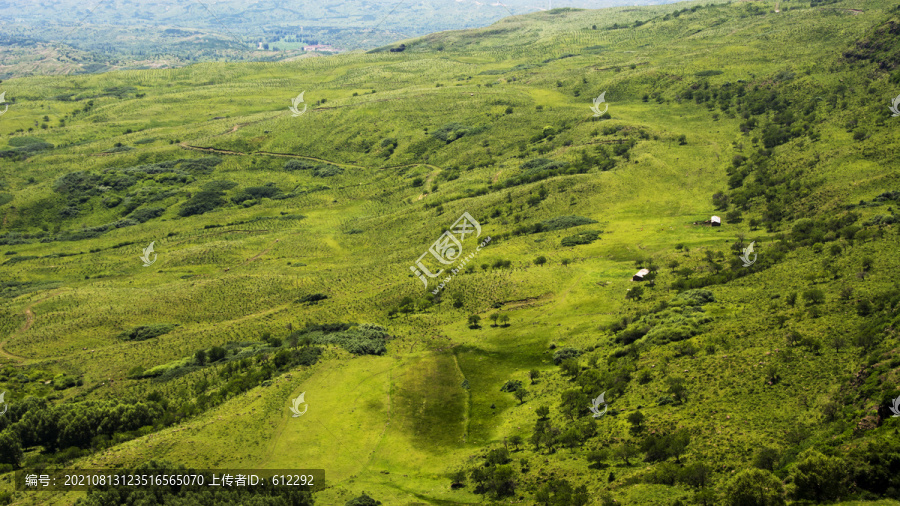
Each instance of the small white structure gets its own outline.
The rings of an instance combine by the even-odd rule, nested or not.
[[[721,226],[721,221],[720,217],[716,216],[712,216],[710,220],[710,226]]]
[[[651,272],[647,269],[641,269],[633,276],[632,281],[644,281],[644,277]]]

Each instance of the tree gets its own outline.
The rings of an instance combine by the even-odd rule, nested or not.
[[[836,353],[839,352],[840,348],[846,346],[846,341],[843,336],[836,334],[830,338],[830,343],[834,348]]]
[[[494,313],[490,315],[489,318],[492,322],[492,326],[496,327],[496,323],[500,315],[498,313]]]
[[[753,466],[759,469],[771,471],[773,470],[780,459],[780,455],[777,449],[762,447],[755,453],[753,461]]]
[[[695,462],[683,468],[681,472],[681,481],[690,486],[696,488],[703,488],[708,484],[711,473],[710,467],[701,462]]]
[[[208,351],[208,358],[209,362],[216,362],[225,358],[226,354],[226,350],[219,346],[215,346]]]
[[[198,350],[195,354],[194,358],[198,365],[205,365],[207,360],[207,355],[205,350]]]
[[[540,266],[544,265],[547,261],[547,258],[544,256],[538,256],[538,257],[534,259],[534,264]]]
[[[374,499],[368,496],[364,491],[361,496],[352,499],[346,502],[344,506],[378,506],[382,504],[381,502]]]
[[[643,424],[645,417],[640,411],[636,411],[628,415],[627,419],[631,426],[630,430],[633,435],[639,435],[643,430]]]
[[[519,400],[520,404],[524,403],[524,398],[526,397],[527,393],[526,389],[524,388],[520,388],[514,391],[514,396]]]
[[[723,496],[725,503],[729,506],[785,506],[783,483],[776,476],[767,471],[759,469],[747,469],[738,473],[731,481],[726,484]]]
[[[518,450],[520,445],[523,443],[523,439],[520,435],[516,434],[509,437],[509,444],[513,445],[515,450]]]
[[[469,327],[473,329],[478,328],[479,328],[479,323],[481,319],[480,316],[476,315],[470,315],[469,319],[468,317]]]
[[[561,373],[572,378],[576,378],[580,372],[581,367],[577,358],[569,358],[560,363]]]
[[[680,463],[680,456],[683,454],[690,442],[690,433],[685,429],[680,429],[668,437],[668,453],[675,457],[677,463]]]
[[[561,397],[560,409],[563,414],[573,420],[581,413],[586,410],[590,404],[587,395],[577,389],[570,389],[562,392]]]
[[[716,192],[712,197],[713,204],[718,211],[725,211],[728,209],[730,202],[730,197],[726,194],[722,192]]]
[[[613,455],[617,458],[621,459],[625,464],[625,465],[630,466],[629,459],[633,457],[637,454],[637,450],[629,441],[624,441],[612,447]]]
[[[510,324],[508,323],[510,319],[508,315],[504,314],[499,316],[499,321],[500,325],[504,327],[508,326]]]
[[[686,399],[687,390],[684,384],[683,378],[677,377],[669,377],[668,380],[669,392],[672,396],[676,402],[684,402]]]
[[[549,407],[545,406],[541,406],[535,409],[535,411],[540,421],[541,420],[545,420],[548,418],[549,412]]]
[[[5,429],[0,435],[0,463],[7,464],[17,467],[20,465],[23,457],[23,452],[19,440],[11,430],[12,429]]]
[[[847,466],[843,459],[836,457],[828,457],[814,450],[807,450],[798,457],[798,462],[790,475],[790,480],[795,486],[793,495],[798,499],[807,499],[818,503],[835,501],[848,491],[848,476],[846,472]]]
[[[642,286],[635,286],[627,291],[625,298],[628,300],[641,300],[644,291]]]
[[[540,373],[537,369],[533,369],[529,371],[528,375],[530,380],[531,380],[531,384],[535,384],[537,379],[540,377]]]
[[[823,291],[817,288],[811,288],[803,292],[803,297],[806,302],[806,306],[810,306],[823,303],[825,300],[825,295]]]
[[[591,467],[599,469],[605,467],[605,462],[609,457],[610,451],[606,448],[601,448],[589,451],[587,455],[587,460],[590,464],[590,468]]]

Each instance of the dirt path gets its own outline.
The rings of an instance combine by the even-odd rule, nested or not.
[[[5,346],[12,337],[25,333],[31,328],[35,320],[35,316],[32,308],[36,305],[64,292],[62,291],[58,291],[34,302],[27,306],[24,312],[26,320],[22,327],[0,343],[0,356],[19,362],[23,362],[27,360],[26,358],[16,355],[10,353],[5,350]]]
[[[249,259],[240,264],[239,266],[243,266],[248,264],[256,260],[273,249],[275,244],[279,242],[279,239],[275,239],[274,243],[268,248]],[[225,269],[226,272],[230,269]]]

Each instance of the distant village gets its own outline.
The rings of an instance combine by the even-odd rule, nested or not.
[[[313,45],[309,45],[302,48],[304,52],[339,52],[339,49],[329,45],[325,44],[317,44]],[[261,41],[258,44],[258,50],[269,50],[269,44]]]

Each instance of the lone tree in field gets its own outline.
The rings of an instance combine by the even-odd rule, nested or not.
[[[199,365],[205,365],[207,358],[206,352],[203,350],[198,350],[195,354],[194,358]]]
[[[514,391],[514,396],[515,396],[518,401],[519,399],[520,404],[524,403],[524,398],[525,398],[527,394],[527,390],[524,388],[520,388]]]
[[[523,443],[523,438],[519,435],[518,434],[510,436],[508,441],[509,443],[510,444],[514,446],[514,450],[518,450],[520,445]]]
[[[534,264],[540,266],[544,265],[547,261],[547,258],[544,256],[540,256],[534,259]]]
[[[476,315],[472,315],[468,318],[469,326],[471,329],[479,328],[479,323],[481,319],[480,316]]]
[[[528,375],[530,380],[531,380],[531,384],[535,384],[537,379],[540,377],[540,373],[537,369],[533,369],[529,371]]]
[[[499,316],[499,322],[501,326],[505,327],[509,325],[509,321],[510,319],[508,315],[503,314]]]
[[[489,318],[492,322],[492,326],[496,327],[497,325],[497,321],[500,316],[498,313],[494,313],[490,315]]]

